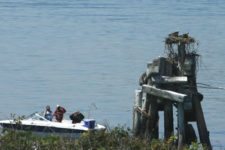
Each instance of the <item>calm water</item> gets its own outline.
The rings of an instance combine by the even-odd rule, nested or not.
[[[82,111],[86,116],[89,114],[100,122],[107,122],[111,125],[124,124],[131,127],[134,90],[138,88],[138,79],[140,75],[146,68],[146,63],[156,57],[164,55],[164,45],[163,41],[167,34],[174,31],[187,32],[200,41],[199,52],[202,56],[198,73],[198,82],[216,86],[225,87],[225,71],[224,67],[225,53],[225,1],[192,0],[185,2],[181,1],[131,0],[60,0],[0,0],[0,114],[0,118],[9,117],[9,113],[15,113],[20,115],[42,110],[48,103],[54,109],[57,103],[63,105],[69,113],[78,110]],[[214,147],[219,149],[225,146],[225,90],[219,90],[199,89],[204,95],[203,107],[208,127]]]

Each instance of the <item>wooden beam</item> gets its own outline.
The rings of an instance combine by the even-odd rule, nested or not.
[[[142,88],[143,92],[145,92],[152,95],[166,99],[167,99],[178,102],[183,102],[187,97],[187,95],[179,93],[172,91],[159,89],[149,85],[143,85]]]
[[[182,83],[187,83],[188,79],[186,76],[168,77],[170,76],[152,76],[152,79],[153,83],[160,84],[167,84]]]

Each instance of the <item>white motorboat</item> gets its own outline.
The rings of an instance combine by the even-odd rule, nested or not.
[[[73,124],[71,120],[64,120],[61,122],[50,121],[48,120],[38,113],[33,113],[28,117],[24,119],[18,121],[14,120],[1,120],[0,123],[3,129],[9,129],[20,130],[29,131],[42,134],[52,134],[65,136],[76,137],[80,135],[80,133],[81,133],[92,130],[93,131],[98,131],[107,129],[105,127],[105,126],[95,123],[95,120],[91,119],[85,119],[79,123],[77,123]]]

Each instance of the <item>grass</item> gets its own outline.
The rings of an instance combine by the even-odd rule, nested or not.
[[[30,132],[18,132],[14,130],[9,130],[4,132],[4,135],[0,137],[0,149],[7,150],[72,150],[76,149],[81,150],[172,150],[176,149],[175,145],[176,137],[171,137],[168,141],[158,140],[153,140],[150,142],[144,139],[133,137],[130,130],[123,127],[118,126],[109,131],[93,132],[87,132],[83,133],[79,139],[71,139],[54,136],[48,136],[44,137],[35,135]],[[200,144],[196,143],[192,143],[192,145],[184,147],[185,150],[194,150],[205,149]]]

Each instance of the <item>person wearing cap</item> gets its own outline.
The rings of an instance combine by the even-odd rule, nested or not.
[[[52,121],[53,116],[52,113],[52,112],[49,105],[47,105],[45,111],[44,112],[44,116],[47,120]]]
[[[53,117],[54,115],[57,122],[62,122],[63,116],[66,111],[66,109],[61,106],[57,105],[57,107],[53,115]]]

